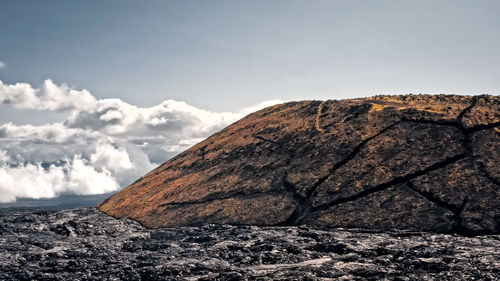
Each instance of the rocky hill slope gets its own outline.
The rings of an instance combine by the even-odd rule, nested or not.
[[[500,233],[500,96],[407,95],[403,96],[379,96],[363,99],[291,102],[270,107],[249,115],[168,161],[98,206],[100,210],[115,217],[129,217],[149,227],[184,226],[206,223],[262,225],[314,225],[328,228],[349,227],[376,229],[403,229],[473,234]]]

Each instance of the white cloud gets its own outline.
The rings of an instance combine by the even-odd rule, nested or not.
[[[44,81],[44,82],[40,88],[32,88],[28,83],[5,84],[0,80],[0,103],[20,109],[30,109],[56,111],[79,110],[88,109],[94,107],[96,100],[87,90],[78,91],[70,88],[66,84],[57,85],[49,79]]]
[[[5,62],[1,61],[0,62],[0,69],[5,68],[6,68],[7,64]]]
[[[71,110],[71,116],[62,122],[36,126],[7,123],[0,126],[0,202],[10,202],[22,197],[35,198],[52,198],[66,193],[79,194],[99,194],[114,191],[129,184],[161,163],[242,117],[246,114],[264,107],[282,102],[278,100],[269,101],[235,112],[213,112],[197,108],[180,101],[167,100],[156,106],[143,108],[128,104],[119,99],[107,99],[97,100],[86,90],[79,91],[71,89],[65,85],[58,85],[47,79],[38,90],[25,83],[7,85],[0,81],[0,102],[13,108],[53,111]]]
[[[78,155],[75,155],[73,159],[62,166],[51,165],[46,168],[39,164],[33,164],[29,163],[15,167],[4,166],[0,166],[0,203],[15,201],[17,197],[40,198],[51,198],[65,193],[69,193],[82,195],[97,194],[101,194],[116,190],[120,187],[109,171],[105,169],[98,171]]]
[[[158,135],[166,135],[171,138],[175,135],[181,134],[183,138],[188,135],[197,136],[206,136],[207,133],[217,130],[241,118],[244,114],[225,112],[219,113],[203,110],[189,105],[185,103],[172,100],[168,100],[157,106],[146,108],[140,108],[126,103],[118,99],[105,99],[97,101],[95,108],[88,110],[75,112],[66,122],[65,125],[72,128],[80,128],[89,129],[102,132],[111,135]]]
[[[0,165],[3,164],[8,164],[10,161],[10,156],[4,151],[0,151]]]
[[[48,198],[55,197],[62,189],[64,178],[64,173],[62,167],[52,167],[47,171],[40,166],[42,165],[28,164],[22,167],[9,167],[4,166],[0,168],[0,202],[9,202],[14,201],[18,197],[41,198]]]
[[[69,191],[75,194],[82,195],[101,194],[117,190],[119,186],[112,174],[104,166],[99,172],[87,162],[76,155],[72,162],[71,169],[69,173],[67,185]]]
[[[90,157],[90,161],[93,167],[97,167],[103,169],[109,168],[111,171],[118,172],[124,170],[129,170],[133,168],[133,165],[127,152],[123,147],[116,148],[109,144],[105,144],[105,145],[97,147],[95,152]]]

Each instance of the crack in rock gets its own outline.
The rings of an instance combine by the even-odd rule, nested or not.
[[[500,188],[500,182],[492,176],[490,174],[487,170],[484,164],[480,162],[475,161],[475,162],[478,166],[479,170],[490,182],[494,184]]]
[[[461,235],[470,237],[480,235],[494,234],[494,232],[487,230],[475,230],[470,228],[463,224],[463,217],[462,215],[466,205],[470,199],[465,198],[460,206],[454,205],[442,200],[437,197],[431,192],[420,190],[414,186],[412,182],[408,181],[405,186],[409,189],[416,193],[420,195],[427,200],[433,203],[439,207],[449,210],[453,213],[453,220],[455,223],[452,228],[449,232],[453,233],[457,233]]]
[[[331,202],[314,207],[311,208],[311,212],[316,212],[325,210],[333,206],[344,203],[354,201],[358,199],[366,196],[373,193],[384,190],[392,186],[402,183],[406,182],[416,177],[421,176],[433,171],[441,168],[458,161],[467,157],[466,154],[459,154],[454,156],[433,164],[424,169],[413,172],[404,176],[400,176],[396,177],[389,181],[375,186],[371,188],[366,189],[360,193],[350,196],[331,201]]]
[[[427,200],[433,203],[438,206],[446,209],[456,214],[460,214],[463,210],[465,205],[468,200],[466,197],[460,206],[448,203],[445,201],[441,200],[437,197],[431,192],[417,189],[411,181],[408,181],[405,186],[409,189],[423,197]]]
[[[462,225],[463,219],[461,216],[468,201],[465,197],[460,206],[449,203],[445,201],[441,200],[437,197],[431,192],[421,190],[417,189],[411,181],[408,181],[405,186],[408,189],[418,194],[430,202],[431,202],[439,207],[449,210],[453,213],[453,218],[454,224],[450,232],[454,232],[461,233],[459,232],[467,233],[463,230],[466,228]]]
[[[462,128],[464,129],[466,128],[464,122],[463,123],[464,116],[472,110],[477,104],[479,100],[477,96],[473,96],[471,102],[471,104],[461,112],[459,114],[457,117],[457,120]]]
[[[397,121],[381,130],[376,134],[372,136],[365,139],[358,144],[345,158],[338,162],[332,167],[327,175],[317,180],[311,188],[307,190],[306,195],[307,197],[311,197],[315,191],[317,187],[327,180],[334,172],[346,164],[351,160],[358,154],[362,147],[375,138],[379,136],[395,126],[401,123],[401,121]]]
[[[278,193],[283,190],[277,189],[273,189],[271,190],[263,191],[247,192],[243,190],[235,190],[227,192],[217,192],[208,194],[208,195],[197,200],[190,201],[176,202],[171,202],[158,205],[162,207],[177,206],[181,206],[196,205],[213,202],[214,201],[223,200],[233,198],[240,198],[251,197],[257,195],[270,195],[274,193]]]

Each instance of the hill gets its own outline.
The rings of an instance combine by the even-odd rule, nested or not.
[[[496,96],[409,95],[401,96],[378,96],[362,99],[291,102],[270,107],[251,114],[231,125],[163,164],[97,206],[102,211],[117,218],[128,217],[148,227],[164,227],[196,225],[205,223],[259,225],[313,225],[327,228],[342,227],[377,229],[401,229],[460,233],[467,234],[499,233],[500,223],[500,145],[500,98]]]

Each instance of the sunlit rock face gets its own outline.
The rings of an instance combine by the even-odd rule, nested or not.
[[[101,211],[118,218],[131,218],[148,227],[190,226],[205,223],[271,226],[284,225],[310,225],[328,228],[402,229],[420,231],[455,232],[468,235],[499,233],[500,211],[500,98],[495,96],[407,95],[403,96],[379,96],[363,99],[291,102],[270,107],[254,113],[229,126],[160,166],[99,205]]]

